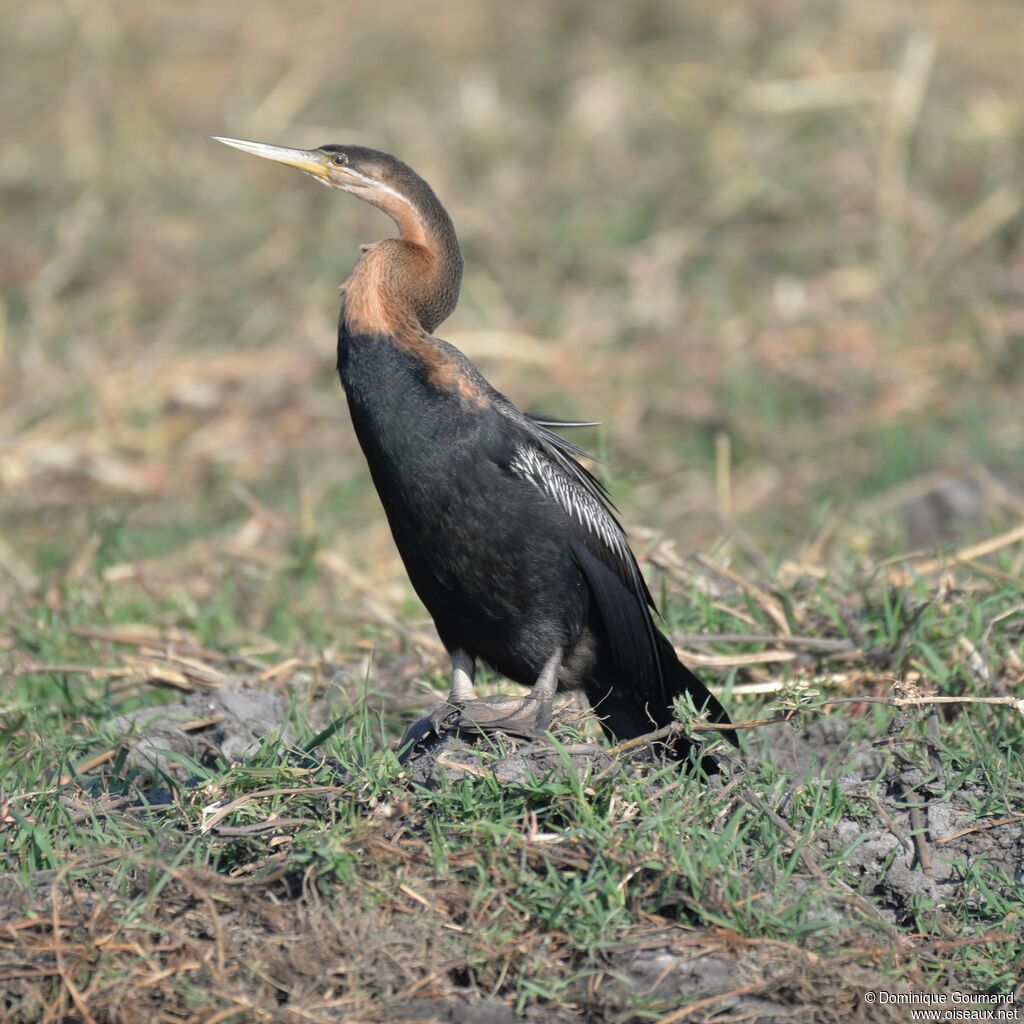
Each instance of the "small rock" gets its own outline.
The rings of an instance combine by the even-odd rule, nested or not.
[[[229,761],[240,761],[252,756],[266,737],[276,734],[287,716],[288,703],[281,695],[255,690],[231,690],[223,689],[190,694],[180,703],[141,710],[115,717],[108,725],[120,741],[129,743],[128,763],[144,769],[155,769],[177,777],[186,777],[192,774],[174,755],[179,754],[202,763],[220,756]],[[185,730],[182,726],[218,715],[220,719],[201,728]],[[285,743],[293,743],[296,737],[287,725],[281,737]]]

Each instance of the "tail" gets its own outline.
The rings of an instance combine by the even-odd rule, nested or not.
[[[598,715],[605,733],[614,741],[620,742],[635,738],[672,723],[675,719],[674,700],[689,694],[696,709],[705,712],[714,724],[729,725],[731,720],[723,705],[693,673],[680,662],[670,642],[658,630],[654,631],[660,670],[664,688],[658,699],[651,699],[631,681],[604,678],[591,680],[586,687],[587,696]],[[689,736],[679,735],[668,744],[669,753],[678,760],[688,760],[695,744]],[[704,756],[701,765],[709,775],[717,770],[717,764],[711,756]],[[730,728],[720,732],[734,746],[739,746],[737,734]]]

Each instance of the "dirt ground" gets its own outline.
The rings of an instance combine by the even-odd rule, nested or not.
[[[129,896],[98,886],[96,857],[20,884],[7,875],[0,893],[0,971],[5,979],[3,1021],[88,1020],[128,1023],[169,1020],[165,979],[186,975],[195,990],[231,995],[237,1019],[289,1022],[372,1021],[466,1024],[632,1020],[638,997],[656,1005],[689,1005],[688,1013],[667,1020],[835,1022],[905,1020],[906,1008],[866,1003],[865,990],[899,990],[892,980],[856,964],[858,950],[830,959],[786,943],[743,939],[733,932],[651,925],[632,931],[630,941],[586,954],[559,944],[558,936],[535,937],[536,947],[520,954],[560,959],[563,972],[580,976],[568,1010],[536,1003],[521,1011],[499,996],[501,974],[481,966],[470,937],[482,916],[468,891],[455,882],[438,885],[428,862],[397,842],[378,842],[376,854],[401,860],[446,914],[397,906],[379,913],[337,904],[295,871],[253,879],[110,858],[98,874],[130,880]],[[867,906],[854,888],[873,896],[870,911],[896,926],[906,926],[916,896],[953,900],[963,882],[962,864],[985,859],[1019,882],[1024,880],[1024,830],[1021,826],[978,828],[968,792],[907,769],[872,785],[884,770],[878,742],[854,740],[848,722],[839,716],[815,720],[802,729],[784,723],[759,730],[745,758],[735,757],[714,786],[734,789],[741,800],[750,763],[768,758],[794,781],[824,776],[871,808],[874,825],[847,816],[801,851],[809,867],[843,852],[852,885],[846,900],[822,902],[820,914],[849,917]],[[157,769],[198,785],[168,754],[174,750],[211,766],[217,757],[243,757],[286,720],[287,704],[278,694],[242,689],[193,694],[178,704],[122,716],[114,725],[139,771],[137,791],[121,797],[118,810],[129,827],[145,827],[146,814],[174,799],[166,788],[145,783]],[[652,751],[643,747],[619,758],[590,743],[568,743],[561,753],[543,743],[504,739],[501,756],[494,757],[493,741],[447,733],[422,748],[406,765],[409,803],[394,813],[387,829],[394,837],[421,797],[441,781],[489,774],[505,787],[556,771],[585,778],[642,770]],[[106,983],[102,1017],[58,1013],[38,1001],[43,977],[72,977],[67,965],[84,963]],[[94,810],[83,795],[74,805],[81,817]],[[927,825],[924,838],[909,839],[921,816]],[[110,810],[110,794],[94,797]]]

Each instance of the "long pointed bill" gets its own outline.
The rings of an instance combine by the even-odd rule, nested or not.
[[[306,151],[260,143],[221,137],[210,137],[216,141],[256,156],[272,160],[303,171],[323,182],[329,182],[328,171],[329,159],[326,155],[315,150]]]

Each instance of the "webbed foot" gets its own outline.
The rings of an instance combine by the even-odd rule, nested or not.
[[[551,723],[561,652],[560,648],[552,654],[545,664],[531,693],[525,697],[501,694],[478,698],[473,697],[472,687],[475,661],[460,649],[452,652],[452,684],[449,699],[407,728],[398,747],[399,763],[406,764],[416,751],[451,732],[487,733],[499,732],[527,739],[537,739],[547,731]]]
[[[533,695],[523,697],[504,694],[498,694],[465,702],[453,724],[456,729],[479,733],[500,732],[531,739],[536,738],[543,734],[550,723],[550,709],[544,707],[544,702]]]

